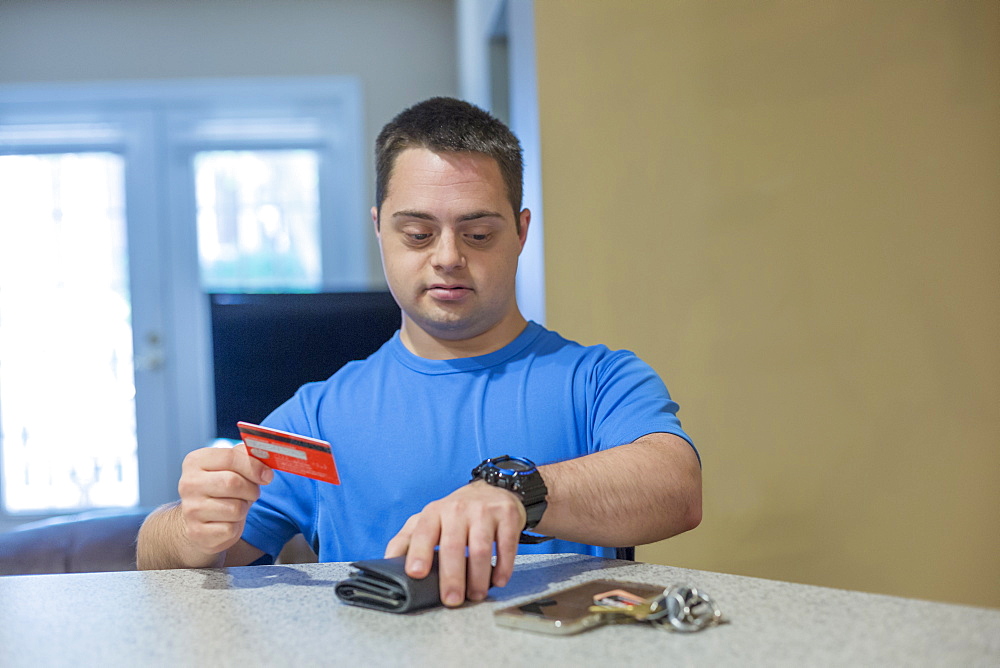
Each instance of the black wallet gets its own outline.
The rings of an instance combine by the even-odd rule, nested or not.
[[[407,576],[404,569],[406,557],[357,561],[350,565],[357,569],[346,579],[338,583],[335,590],[338,597],[345,603],[373,609],[397,613],[405,613],[441,605],[437,561],[436,553],[428,576],[422,579],[414,579]]]

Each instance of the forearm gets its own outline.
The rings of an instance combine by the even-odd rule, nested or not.
[[[217,554],[206,554],[196,549],[186,538],[179,501],[154,510],[144,522],[139,532],[137,546],[137,566],[139,570],[217,567],[222,566],[226,556],[225,551]]]
[[[536,530],[540,533],[574,541],[607,546],[640,545],[664,539],[696,527],[701,521],[701,471],[696,456],[688,443],[677,436],[659,433],[645,436],[632,443],[583,457],[539,468],[548,489],[548,507]]]

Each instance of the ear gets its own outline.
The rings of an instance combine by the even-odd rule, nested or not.
[[[376,237],[380,239],[380,226],[377,207],[373,206],[371,209],[371,215]]]
[[[531,219],[531,214],[529,209],[525,208],[519,213],[519,228],[520,226],[519,239],[520,249],[523,250],[527,237],[528,230]]]

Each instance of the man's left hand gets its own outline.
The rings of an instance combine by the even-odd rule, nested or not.
[[[526,511],[518,496],[512,492],[489,485],[482,481],[475,481],[428,505],[420,512],[410,517],[399,532],[388,543],[385,553],[386,558],[406,555],[406,574],[417,579],[427,577],[437,545],[441,601],[448,606],[458,606],[466,600],[479,601],[485,598],[490,586],[504,586],[510,579],[522,529],[526,522]],[[496,547],[496,566],[492,562],[494,543]]]

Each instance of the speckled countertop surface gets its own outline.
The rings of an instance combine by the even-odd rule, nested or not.
[[[951,605],[646,564],[567,555],[519,557],[513,581],[483,603],[452,610],[441,609],[403,616],[346,606],[338,602],[333,587],[351,571],[347,564],[313,564],[204,570],[0,577],[0,666],[271,666],[352,665],[361,666],[670,665],[674,666],[881,665],[1000,666],[1000,610]],[[556,637],[497,627],[491,611],[568,585],[601,578],[665,585],[685,582],[702,588],[716,599],[730,623],[691,635],[671,634],[649,626],[610,626],[572,636]]]

